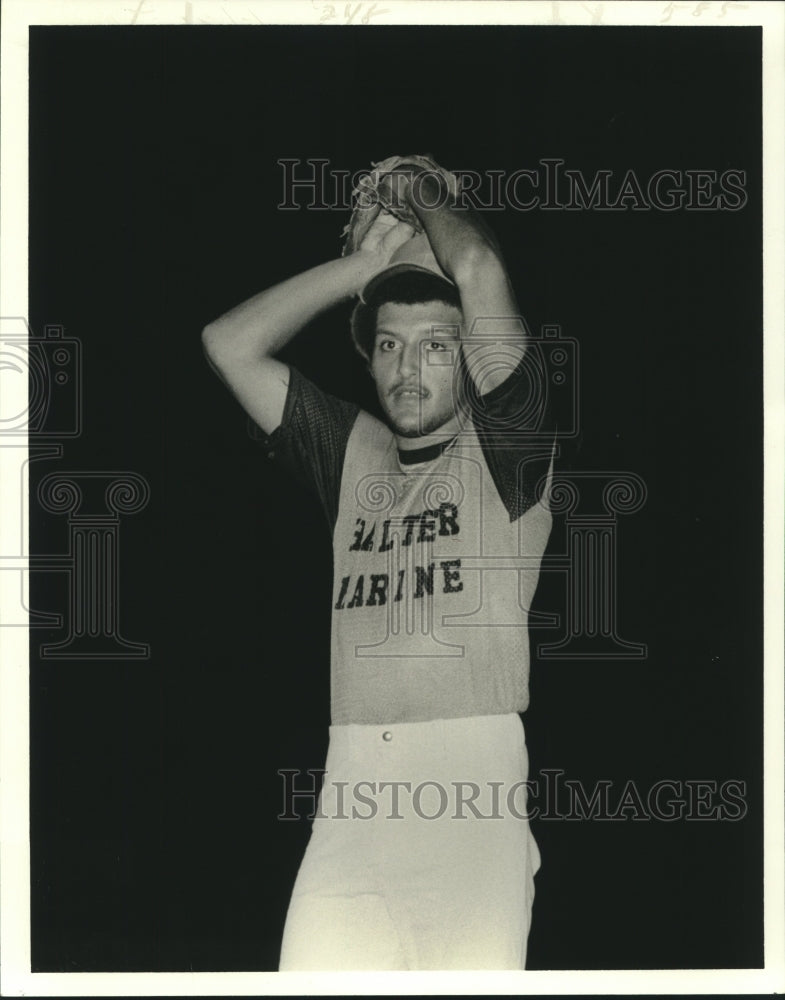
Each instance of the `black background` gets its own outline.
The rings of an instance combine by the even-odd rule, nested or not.
[[[322,767],[329,721],[330,545],[320,508],[263,457],[240,408],[203,359],[199,333],[206,322],[270,284],[336,255],[346,211],[282,211],[282,157],[327,157],[335,169],[356,170],[392,153],[429,152],[448,168],[511,171],[553,155],[589,178],[600,168],[647,177],[659,169],[746,170],[748,202],[741,211],[505,212],[493,216],[530,327],[556,322],[580,343],[581,442],[570,454],[574,469],[633,471],[648,485],[646,505],[619,524],[619,630],[649,649],[645,661],[534,661],[526,725],[532,773],[552,767],[586,783],[635,779],[644,791],[661,778],[746,781],[748,812],[741,822],[534,822],[542,853],[528,963],[531,969],[741,967],[762,965],[762,402],[759,29],[372,27],[32,28],[30,64],[30,321],[37,336],[52,322],[83,344],[84,430],[58,461],[34,463],[30,485],[52,470],[130,470],[147,478],[149,506],[121,522],[120,621],[123,637],[152,646],[148,661],[45,661],[38,645],[64,638],[64,630],[31,631],[32,954],[34,971],[275,970],[287,900],[308,835],[307,821],[281,822],[281,768]],[[287,357],[330,391],[372,405],[372,387],[348,341],[345,308],[325,317],[288,349]],[[32,551],[66,551],[67,523],[32,503]],[[30,582],[33,609],[65,611],[63,574],[40,572]],[[535,608],[564,611],[564,577],[543,573]],[[558,554],[564,531],[556,524],[548,552]],[[533,643],[556,640],[561,633],[533,630]]]

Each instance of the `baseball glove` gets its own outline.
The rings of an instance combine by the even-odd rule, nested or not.
[[[452,195],[456,196],[458,192],[458,178],[438,165],[433,159],[425,155],[392,156],[373,164],[370,173],[362,177],[352,193],[354,206],[351,217],[341,235],[343,241],[342,256],[347,256],[359,248],[366,234],[381,211],[386,210],[400,220],[409,224],[419,233],[423,232],[423,227],[413,211],[400,196],[394,173],[405,171],[407,167],[427,170],[442,177]]]

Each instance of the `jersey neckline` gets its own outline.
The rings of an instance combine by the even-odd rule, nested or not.
[[[457,438],[453,437],[445,441],[432,444],[421,448],[411,449],[397,449],[398,458],[401,464],[405,466],[423,463],[430,461],[440,456]]]

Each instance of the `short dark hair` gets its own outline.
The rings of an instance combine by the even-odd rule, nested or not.
[[[373,352],[378,310],[380,306],[386,303],[405,304],[417,304],[436,301],[461,309],[460,295],[456,286],[435,274],[418,271],[409,271],[395,273],[374,288],[367,302],[359,301],[353,311],[351,318],[351,333],[354,344],[359,353],[370,362]]]

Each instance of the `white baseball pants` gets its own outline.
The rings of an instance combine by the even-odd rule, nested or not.
[[[517,714],[385,725],[331,726],[325,777],[312,834],[290,898],[279,970],[388,970],[523,969],[539,853],[525,814],[528,760],[522,723]]]

